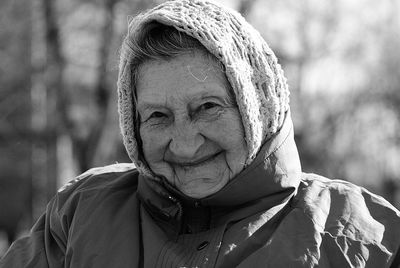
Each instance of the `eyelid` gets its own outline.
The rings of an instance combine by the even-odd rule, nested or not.
[[[156,118],[151,116],[155,113],[160,113],[166,116],[168,116],[167,112],[160,110],[146,109],[142,112],[141,119],[142,117],[142,122],[145,122],[153,118]]]
[[[223,105],[225,102],[224,100],[218,97],[208,97],[200,101],[200,106],[205,104],[207,103],[211,103],[219,105]]]
[[[159,114],[163,116],[168,116],[168,114],[166,112],[157,110],[156,111],[152,111],[149,115],[149,118],[151,118],[154,116],[152,115]]]
[[[200,105],[200,107],[206,105],[207,104],[211,104],[221,106],[221,104],[215,101],[207,101],[203,103]]]
[[[194,112],[199,112],[203,110],[207,110],[206,105],[209,104],[213,105],[213,107],[207,109],[210,109],[220,107],[223,105],[215,101],[206,101],[201,103],[194,109]]]

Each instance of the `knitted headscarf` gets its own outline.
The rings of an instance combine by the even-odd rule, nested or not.
[[[274,134],[282,126],[285,114],[289,107],[289,92],[285,77],[275,55],[261,36],[238,12],[204,0],[171,0],[163,3],[152,9],[133,18],[129,23],[128,33],[122,45],[120,58],[118,84],[118,108],[120,119],[120,123],[124,144],[129,156],[141,173],[148,175],[153,174],[142,160],[135,134],[139,130],[135,128],[136,110],[133,95],[132,67],[135,59],[130,42],[140,37],[141,30],[148,24],[155,21],[174,28],[196,39],[225,66],[226,76],[231,85],[235,95],[242,121],[248,150],[246,165],[250,164],[255,157],[263,142]]]

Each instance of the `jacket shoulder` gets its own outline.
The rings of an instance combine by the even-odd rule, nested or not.
[[[61,188],[52,200],[48,204],[45,212],[36,222],[28,236],[22,238],[14,242],[0,261],[0,267],[63,267],[67,250],[71,241],[80,241],[76,244],[83,246],[75,252],[82,252],[86,244],[81,241],[92,235],[91,239],[98,239],[101,232],[99,228],[103,230],[104,226],[114,226],[116,220],[122,223],[128,213],[133,219],[138,215],[134,212],[137,206],[136,198],[129,198],[134,195],[137,189],[139,173],[135,169],[133,164],[118,164],[114,165],[91,169],[77,177]],[[131,201],[128,206],[124,207],[129,213],[120,208],[120,203]],[[129,227],[138,229],[138,221],[132,220]],[[115,211],[120,211],[117,217]]]
[[[332,219],[343,219],[354,220],[373,217],[375,219],[383,222],[392,221],[400,224],[400,211],[382,197],[371,192],[363,187],[358,186],[350,182],[341,180],[334,180],[314,174],[310,174],[304,173],[300,184],[296,198],[299,205],[309,208],[320,210],[322,214],[335,217]]]
[[[399,251],[400,241],[400,211],[382,197],[371,192],[364,188],[349,182],[340,180],[333,180],[317,175],[304,173],[296,197],[296,207],[301,209],[307,217],[311,219],[314,225],[325,238],[326,241],[334,241],[333,244],[342,248],[342,250],[357,247],[370,249],[370,253],[375,252],[380,252],[388,258],[387,260],[392,259],[394,254]]]
[[[78,195],[86,195],[92,193],[98,193],[104,191],[109,191],[114,189],[128,188],[135,192],[137,188],[139,173],[133,164],[129,163],[120,163],[106,166],[93,168],[81,174],[74,179],[70,181],[59,189],[55,197],[57,201],[58,209],[60,209],[71,199]]]
[[[320,198],[325,198],[329,192],[330,205],[338,205],[342,203],[337,204],[338,200],[347,201],[343,203],[343,205],[356,203],[358,205],[362,204],[372,209],[376,207],[383,207],[387,208],[386,213],[390,211],[394,216],[400,217],[400,211],[382,197],[369,191],[363,187],[358,186],[350,182],[337,179],[330,179],[319,175],[307,173],[303,173],[301,182],[299,188],[299,194],[303,196],[310,201],[324,201]]]
[[[114,175],[122,175],[129,172],[137,172],[135,168],[134,164],[128,163],[119,163],[105,166],[92,168],[81,174],[63,186],[58,190],[58,194],[59,193],[70,191],[77,188],[88,188],[92,187],[101,186],[106,181],[113,180]],[[97,180],[98,178],[102,178],[102,180]]]

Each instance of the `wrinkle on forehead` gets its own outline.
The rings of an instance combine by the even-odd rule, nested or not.
[[[219,86],[223,84],[227,94],[226,102],[233,106],[237,106],[234,93],[224,71],[217,59],[209,57],[203,51],[198,52],[188,53],[173,58],[162,60],[150,60],[143,63],[138,67],[135,93],[137,94],[140,87],[142,91],[141,94],[142,104],[146,103],[146,106],[152,106],[152,104],[168,106],[172,103],[178,102],[183,97],[185,102],[190,102],[195,99],[203,98],[209,95],[211,96],[220,91]],[[194,94],[183,96],[178,92],[173,92],[168,93],[162,90],[154,90],[148,91],[149,88],[147,83],[157,80],[161,81],[167,77],[163,75],[154,75],[152,78],[153,67],[159,70],[160,66],[170,64],[169,75],[176,75],[172,82],[172,88],[185,80],[191,80],[200,85],[204,83],[204,87],[205,91]],[[178,76],[179,72],[175,72],[170,68],[184,71]],[[203,57],[201,61],[194,59],[199,56]],[[222,83],[217,86],[212,85],[218,81]],[[136,109],[142,110],[143,106],[139,105]],[[164,86],[164,83],[160,82],[159,85]]]
[[[208,77],[208,73],[207,72],[211,69],[213,68],[211,67],[210,67],[206,69],[199,74],[195,75],[193,71],[190,69],[192,69],[190,65],[188,65],[186,66],[188,71],[192,77],[196,79],[197,81],[201,82],[205,82]],[[203,76],[203,78],[199,78],[202,76]]]

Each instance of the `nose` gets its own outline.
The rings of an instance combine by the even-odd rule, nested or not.
[[[200,134],[199,130],[188,122],[183,122],[175,125],[169,145],[169,150],[174,161],[180,162],[181,161],[187,161],[196,158],[196,154],[204,142],[204,137]]]

